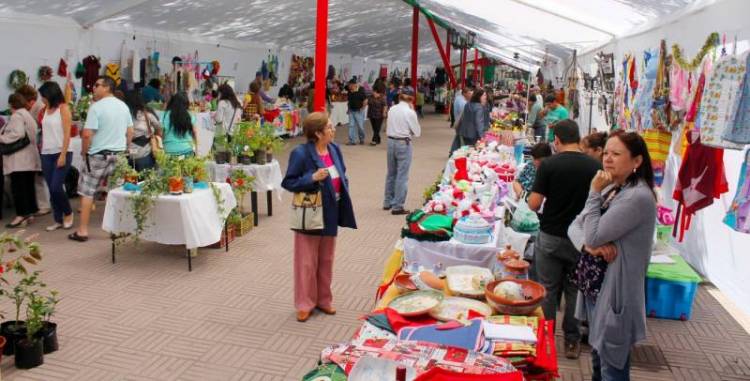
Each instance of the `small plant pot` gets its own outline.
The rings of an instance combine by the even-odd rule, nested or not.
[[[182,178],[183,182],[183,189],[184,193],[192,193],[194,185],[193,184],[193,178],[188,176],[186,176]]]
[[[230,158],[228,157],[230,156],[229,152],[215,152],[214,155],[214,159],[217,164],[224,164],[228,162],[229,162]]]
[[[259,150],[254,152],[254,156],[256,159],[256,163],[260,165],[262,165],[266,164],[266,155],[265,151],[261,150]]]
[[[2,335],[6,340],[3,350],[3,355],[13,355],[15,352],[15,347],[17,342],[22,339],[26,337],[26,327],[24,321],[7,321],[0,324],[0,331]],[[16,328],[16,323],[18,324]]]
[[[273,152],[268,151],[267,153],[266,151],[265,157],[266,163],[271,163],[273,160]]]
[[[123,177],[124,183],[130,183],[136,185],[137,185],[138,181],[138,176],[136,175],[126,175]]]
[[[184,187],[183,177],[177,177],[173,176],[168,178],[168,185],[170,194],[175,195],[179,195],[183,193]]]
[[[50,322],[44,322],[42,327],[37,335],[41,338],[43,342],[44,354],[48,354],[57,351],[59,347],[57,335],[57,324]]]
[[[246,155],[239,155],[238,158],[239,163],[244,165],[248,165],[253,163],[253,157]]]
[[[39,338],[36,338],[30,341],[26,337],[16,343],[15,364],[16,368],[23,369],[30,369],[42,365],[44,362],[44,351],[43,340]]]
[[[231,165],[236,165],[238,162],[237,156],[233,155],[230,155],[229,157],[229,161]]]

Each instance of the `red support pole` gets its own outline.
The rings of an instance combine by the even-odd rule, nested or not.
[[[460,68],[461,82],[462,88],[466,88],[466,67],[467,55],[467,51],[464,47],[461,50],[461,61]]]
[[[455,77],[451,68],[450,67],[450,63],[443,49],[441,41],[437,32],[437,30],[432,19],[427,18],[428,23],[431,29],[432,34],[444,65],[446,69],[450,84],[452,88],[456,88],[456,82]]]
[[[327,64],[328,20],[328,0],[317,0],[316,30],[315,43],[315,56],[314,60],[315,70],[314,107],[314,111],[325,111],[326,81]]]
[[[474,48],[474,63],[473,80],[475,87],[478,83],[479,75],[479,53],[477,48]]]
[[[411,78],[412,86],[415,92],[414,101],[416,105],[417,78],[418,51],[419,39],[419,8],[414,6],[413,11],[413,15],[412,22],[413,20],[412,30],[411,69]]]
[[[447,30],[446,35],[445,55],[448,64],[446,66],[446,71],[450,73],[451,76],[453,76],[455,82],[455,77],[451,63],[451,57],[450,59],[451,51],[451,47],[450,43],[451,39],[450,30]],[[457,83],[453,82],[455,83],[451,86],[451,88],[455,88]]]

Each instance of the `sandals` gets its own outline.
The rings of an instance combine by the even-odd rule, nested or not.
[[[16,223],[9,223],[4,226],[7,228],[14,228],[25,227],[34,220],[33,216],[27,216],[23,218],[18,222]]]
[[[68,235],[68,239],[79,242],[84,242],[88,241],[89,237],[87,236],[83,236],[78,234],[78,232],[75,232]]]

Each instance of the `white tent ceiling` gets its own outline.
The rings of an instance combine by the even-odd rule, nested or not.
[[[710,4],[717,0],[418,0],[423,8],[460,31],[473,31],[477,33],[477,46],[487,54],[524,68],[533,68],[541,62],[546,54],[562,58],[568,55],[572,49],[583,49],[597,45],[670,16]],[[100,23],[113,24],[136,31],[160,31],[189,34],[207,38],[259,42],[284,47],[312,50],[314,46],[315,0],[74,0],[55,2],[44,0],[4,0],[0,5],[0,12],[17,12],[30,14],[70,17],[85,28]],[[410,55],[411,17],[410,6],[401,0],[373,0],[367,1],[329,0],[329,51],[386,60],[409,61]],[[423,17],[420,26],[420,63],[434,64],[441,63],[429,29]],[[440,36],[444,40],[445,32],[440,29]]]

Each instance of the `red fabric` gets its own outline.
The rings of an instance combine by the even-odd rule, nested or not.
[[[501,374],[469,374],[453,372],[439,367],[434,367],[423,373],[414,379],[414,381],[523,381],[523,373],[516,371],[516,372]]]
[[[434,324],[438,322],[437,320],[432,318],[427,315],[412,317],[404,317],[394,310],[390,308],[386,308],[383,310],[393,330],[397,334],[402,328],[409,327],[419,327],[427,325]]]
[[[57,73],[59,76],[63,77],[67,77],[67,63],[61,58],[59,62]]]
[[[454,178],[457,181],[464,180],[468,180],[467,158],[463,157],[462,158],[458,158],[454,160],[456,171]]]
[[[540,320],[540,323],[538,327],[536,358],[531,361],[530,365],[535,368],[540,369],[558,376],[558,365],[555,342],[554,329],[554,320]]]
[[[686,114],[685,119],[686,122],[694,122],[698,111],[699,106],[701,102],[705,84],[705,74],[701,72],[698,82],[695,95],[688,111]]]
[[[268,110],[263,113],[263,117],[266,122],[271,122],[273,121],[280,115],[281,111],[280,109],[271,109],[273,110]]]

